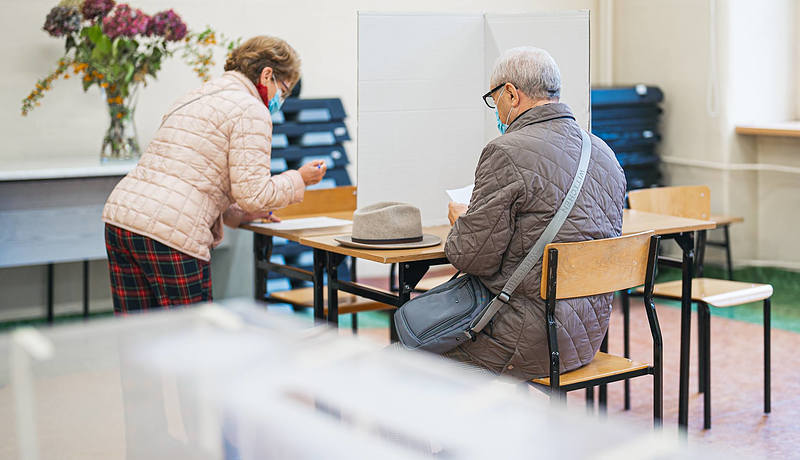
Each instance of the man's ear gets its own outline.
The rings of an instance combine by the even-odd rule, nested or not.
[[[509,93],[511,98],[511,106],[516,107],[520,104],[521,100],[520,99],[520,95],[518,90],[512,83],[507,83],[506,89]]]

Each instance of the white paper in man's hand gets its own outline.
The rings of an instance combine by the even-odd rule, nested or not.
[[[453,202],[469,205],[469,204],[474,187],[474,183],[467,186],[459,189],[449,190],[446,191],[448,195]]]

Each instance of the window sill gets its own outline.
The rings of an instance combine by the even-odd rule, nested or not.
[[[737,134],[746,135],[782,137],[800,137],[800,121],[789,121],[783,122],[758,124],[738,125],[735,130]]]

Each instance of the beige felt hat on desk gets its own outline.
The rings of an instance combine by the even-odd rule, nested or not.
[[[435,235],[423,234],[420,210],[410,204],[391,202],[381,202],[356,210],[353,215],[352,234],[335,238],[336,241],[345,246],[366,249],[408,249],[429,247],[441,244],[441,238]]]

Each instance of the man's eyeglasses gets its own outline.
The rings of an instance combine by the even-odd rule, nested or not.
[[[488,108],[492,109],[496,108],[496,105],[492,95],[495,92],[504,86],[507,83],[502,83],[489,91],[481,97]]]

